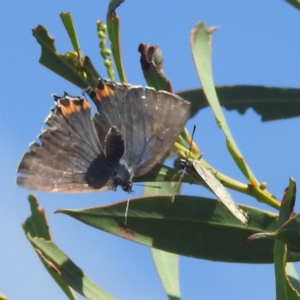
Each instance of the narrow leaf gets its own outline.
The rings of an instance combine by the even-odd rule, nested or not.
[[[287,245],[283,243],[276,239],[274,247],[274,260],[276,283],[276,295],[277,299],[287,299],[294,300],[299,299],[300,296],[297,291],[292,285],[289,279],[291,277],[295,285],[296,278],[296,274],[295,270],[291,264],[288,269],[286,267]],[[282,200],[279,215],[278,226],[280,227],[292,216],[295,202],[296,194],[296,183],[290,178],[289,187],[285,191],[284,196]],[[297,285],[299,287],[299,281]]]
[[[84,59],[83,64],[84,72],[86,73],[87,77],[87,82],[88,82],[90,87],[93,88],[94,88],[97,86],[99,78],[101,77],[95,68],[92,62],[88,56],[85,56]]]
[[[180,300],[179,275],[179,255],[152,248],[151,247],[152,257],[154,262],[161,281],[165,291],[169,299],[170,300]]]
[[[299,299],[300,295],[296,289],[291,285],[294,284],[298,288],[300,285],[297,279],[297,275],[295,269],[291,263],[286,269],[287,254],[288,248],[286,244],[280,237],[280,232],[285,225],[289,222],[290,217],[293,213],[293,209],[295,202],[296,194],[296,186],[294,181],[290,178],[289,187],[285,191],[283,199],[281,203],[280,213],[278,220],[278,225],[280,229],[272,233],[265,232],[263,233],[257,233],[249,237],[249,240],[252,240],[260,238],[270,238],[275,239],[274,250],[274,260],[276,283],[276,299]],[[298,236],[299,239],[299,233]]]
[[[249,213],[251,219],[248,226],[241,224],[227,209],[221,202],[205,198],[186,196],[177,196],[172,204],[172,196],[160,196],[131,199],[128,215],[127,227],[123,227],[126,201],[103,207],[78,210],[71,210],[65,209],[57,211],[68,215],[86,224],[113,234],[142,244],[147,246],[182,255],[205,259],[218,261],[252,263],[273,263],[273,254],[274,240],[264,239],[251,243],[247,242],[247,237],[256,232],[275,232],[277,224],[277,215],[241,205],[240,206],[244,211]],[[287,260],[292,261],[300,260],[300,249],[291,248]]]
[[[29,233],[28,238],[34,246],[37,252],[44,261],[58,274],[63,278],[65,282],[80,294],[87,298],[93,300],[109,300],[113,299],[110,295],[96,285],[93,281],[88,278],[86,274],[69,259],[53,242],[44,240],[43,238],[31,237]]]
[[[260,115],[263,122],[290,118],[300,116],[300,89],[292,88],[269,87],[263,86],[255,86],[236,85],[232,86],[219,86],[215,87],[220,104],[228,110],[235,110],[241,114],[245,113],[247,109],[252,108],[256,113]],[[200,110],[208,106],[208,103],[202,88],[178,92],[177,94],[183,98],[191,102],[191,111],[193,116]],[[271,105],[273,109],[269,109]]]
[[[40,207],[34,195],[29,195],[28,199],[30,206],[31,212],[31,216],[27,218],[22,226],[26,236],[29,234],[33,237],[39,237],[49,241],[51,240],[51,236],[49,230],[49,228],[45,213],[42,207]],[[76,300],[76,298],[69,286],[65,282],[49,265],[45,263],[45,262],[42,258],[41,260],[45,268],[60,287],[67,297],[72,300]]]
[[[65,13],[61,12],[60,15],[62,21],[69,36],[71,42],[73,46],[73,48],[76,52],[81,53],[81,50],[77,36],[74,24],[73,23],[72,17],[70,13]]]
[[[120,81],[123,83],[126,82],[126,77],[123,65],[122,57],[121,53],[120,32],[120,18],[116,15],[115,10],[124,0],[122,1],[116,1],[111,0],[109,5],[107,15],[107,28],[108,34],[111,44],[111,48],[114,60],[116,66]]]
[[[169,299],[170,300],[180,300],[179,274],[179,255],[172,253],[163,251],[155,248],[151,248],[152,257],[158,274],[164,289]],[[165,182],[160,184],[160,189],[150,188],[152,187],[145,186],[144,190],[144,194],[149,196],[150,195],[171,194],[175,195],[176,189],[171,182]]]
[[[212,33],[216,28],[207,29],[204,23],[200,21],[193,30],[191,36],[191,44],[193,57],[198,74],[202,84],[205,95],[209,104],[212,109],[216,119],[217,124],[224,133],[228,142],[231,146],[236,156],[243,157],[239,150],[237,146],[231,133],[221,108],[218,99],[214,86],[212,74],[211,61],[211,39]],[[246,164],[244,160],[240,162],[244,162],[243,168],[240,168],[248,180],[254,181],[258,187],[259,184],[250,169]]]
[[[300,284],[297,272],[295,268],[293,263],[286,263],[285,269],[286,273],[287,280],[288,284],[287,293],[288,291],[288,299],[300,299]]]

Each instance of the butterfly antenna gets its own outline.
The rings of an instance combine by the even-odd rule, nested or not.
[[[193,144],[193,140],[196,128],[196,124],[194,124],[192,133],[190,145],[189,150],[188,158],[189,158],[191,151],[192,146]]]
[[[181,182],[186,170],[186,163],[184,167],[181,171],[181,175],[175,187],[174,186],[175,190],[175,193],[176,193],[177,190]],[[190,146],[189,148],[188,159],[190,155],[193,142],[194,134],[196,129],[196,125],[194,124],[192,133]],[[175,194],[172,196],[172,198],[171,202],[173,203],[175,198],[176,194]]]
[[[128,224],[127,223],[127,219],[129,207],[130,197],[130,192],[128,192],[128,196],[127,201],[125,212],[124,219],[124,225]]]
[[[161,189],[161,187],[159,186],[154,185],[140,184],[136,184],[135,182],[135,186],[149,187],[154,188]]]

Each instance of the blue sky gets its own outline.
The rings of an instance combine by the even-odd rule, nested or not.
[[[23,153],[40,132],[44,120],[53,104],[51,93],[62,94],[65,90],[71,94],[81,94],[80,90],[43,67],[38,62],[40,47],[31,34],[31,29],[43,23],[55,39],[58,51],[62,53],[72,49],[59,17],[60,12],[72,12],[80,43],[84,53],[91,58],[101,74],[106,77],[99,53],[95,22],[100,19],[105,20],[108,1],[57,1],[45,2],[39,1],[3,0],[0,13],[0,55],[2,95],[0,126],[1,159],[0,254],[0,291],[11,299],[65,299],[64,295],[47,274],[22,232],[21,224],[30,213],[27,199],[28,191],[17,187],[14,182],[17,165]],[[175,92],[200,86],[192,60],[189,42],[191,30],[198,21],[205,21],[208,26],[221,26],[213,35],[213,72],[216,85],[244,84],[283,87],[299,87],[300,53],[299,12],[284,1],[240,1],[236,0],[194,1],[132,1],[126,0],[117,12],[121,19],[121,37],[123,58],[128,81],[133,84],[145,85],[139,62],[138,44],[142,43],[158,44],[164,55],[164,71],[171,81]],[[58,208],[78,208],[106,204],[124,199],[128,196],[122,191],[84,195],[61,195],[36,193],[41,204],[45,208],[55,242],[95,281],[117,299],[166,299],[153,265],[148,248],[88,227],[64,215],[52,214]],[[260,117],[250,108],[243,117],[234,111],[224,111],[228,122],[242,152],[253,171],[260,181],[266,181],[270,192],[280,199],[290,177],[300,181],[299,158],[299,118],[265,123],[261,123]],[[275,299],[275,294],[273,265],[243,265],[219,263],[180,257],[180,285],[183,299]],[[224,137],[215,124],[213,115],[209,109],[205,109],[187,123],[189,129],[197,123],[195,138],[207,161],[222,172],[244,182],[243,177],[235,166],[227,152]],[[254,199],[235,193],[231,193],[237,202],[273,211],[265,205],[256,203]],[[183,192],[198,195],[211,195],[199,186],[189,186]],[[296,211],[300,207],[298,201]]]

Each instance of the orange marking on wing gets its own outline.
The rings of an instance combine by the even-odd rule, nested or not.
[[[82,107],[84,110],[89,109],[91,110],[93,108],[91,106],[86,99],[83,99]]]
[[[71,100],[70,100],[66,103],[64,103],[60,102],[60,107],[62,115],[66,116],[67,115],[78,112],[82,110],[91,109],[91,107],[89,103],[88,103],[86,99],[82,99],[84,100],[81,102],[77,101],[75,102]]]
[[[96,96],[94,100],[101,101],[101,98],[107,97],[114,94],[114,92],[108,85],[103,82],[102,81],[103,85],[100,89],[100,87],[97,88],[95,92],[96,92]]]

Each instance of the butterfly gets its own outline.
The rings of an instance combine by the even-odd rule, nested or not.
[[[125,192],[132,192],[133,178],[144,175],[150,171],[167,153],[176,139],[182,131],[190,115],[190,103],[174,94],[147,87],[144,91],[141,86],[136,86],[125,84],[118,84],[99,79],[97,87],[86,91],[96,106],[98,112],[92,117],[90,103],[83,97],[71,96],[67,94],[61,97],[54,96],[55,104],[45,122],[48,128],[44,129],[39,136],[40,143],[35,142],[30,145],[30,151],[24,154],[18,167],[17,184],[29,189],[50,192],[86,192],[114,190],[120,185]]]

